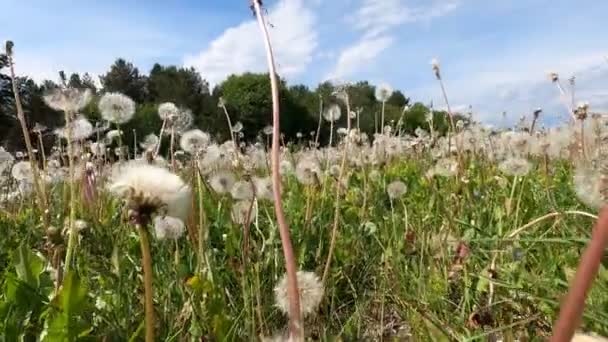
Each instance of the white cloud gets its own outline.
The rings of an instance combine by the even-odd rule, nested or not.
[[[211,42],[207,49],[196,55],[185,57],[184,65],[196,67],[203,77],[213,84],[220,82],[228,75],[249,72],[262,72],[267,70],[265,50],[256,21],[252,19],[225,30],[222,35]],[[295,76],[302,73],[311,62],[319,42],[315,28],[316,17],[313,11],[305,6],[303,0],[281,0],[270,11],[268,18],[269,22],[272,26],[270,30],[271,40],[275,54],[279,74],[283,77]]]
[[[373,37],[385,33],[391,29],[405,23],[430,20],[434,18],[443,16],[457,8],[459,4],[459,0],[440,0],[430,1],[424,6],[415,7],[411,5],[411,1],[399,0],[363,0],[359,9],[353,17],[349,19],[355,28],[365,32],[366,37]]]
[[[608,62],[604,59],[605,51],[574,51],[560,55],[537,53],[533,59],[528,55],[518,57],[508,56],[509,64],[493,61],[482,67],[488,71],[470,72],[459,78],[450,78],[449,73],[444,74],[449,100],[456,103],[471,103],[475,117],[483,122],[501,125],[514,123],[521,115],[531,115],[534,109],[541,107],[543,111],[542,119],[548,124],[554,124],[568,117],[568,107],[571,102],[570,97],[561,98],[558,89],[547,79],[547,71],[554,71],[559,73],[563,86],[569,91],[568,77],[576,76],[576,101],[589,101],[592,111],[602,111],[608,108],[608,86],[605,81],[608,77]],[[438,85],[433,81],[424,87],[414,90],[415,98],[433,98],[436,103],[444,104]],[[507,122],[503,121],[501,113],[507,111]]]
[[[325,78],[328,79],[343,78],[354,73],[356,71],[363,65],[370,63],[385,49],[392,44],[394,38],[387,36],[381,36],[383,37],[369,38],[364,38],[356,43],[343,50],[340,55],[334,70]]]
[[[362,36],[354,43],[342,51],[333,70],[328,74],[328,78],[343,78],[351,75],[373,61],[385,50],[392,45],[395,40],[394,36],[390,31],[404,24],[409,23],[429,20],[446,15],[458,7],[460,0],[435,0],[428,2],[423,6],[413,6],[407,0],[362,0],[361,6],[353,16],[346,19],[355,29],[362,32]]]

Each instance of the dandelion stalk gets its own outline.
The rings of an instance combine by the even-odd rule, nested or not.
[[[337,180],[336,189],[334,211],[334,217],[329,250],[321,282],[325,284],[328,276],[335,247],[337,236],[338,226],[340,218],[340,214],[342,183],[345,173],[346,162],[349,146],[350,139],[347,137],[344,144],[344,149],[341,162],[339,175]],[[345,89],[345,100],[347,108],[347,113],[350,113],[350,103],[348,94]],[[348,126],[347,129],[350,133],[350,119],[347,122]]]
[[[323,117],[322,119],[323,111],[323,100],[321,96],[319,94],[319,103],[320,101],[319,108],[319,112],[318,125],[315,138],[315,143],[314,147],[317,148],[315,147],[319,146],[319,141],[320,133],[322,125]]]
[[[6,50],[6,54],[10,71],[10,75],[17,114],[24,138],[28,155],[28,157],[32,171],[35,188],[36,188],[37,196],[42,203],[44,211],[48,208],[48,203],[43,185],[40,176],[35,154],[34,153],[25,116],[20,97],[14,65],[13,54],[13,49],[14,45],[12,41],[7,41],[5,46]],[[45,212],[43,215],[44,220],[46,221],[47,214]]]
[[[289,323],[290,337],[299,342],[303,340],[304,332],[304,328],[301,319],[298,285],[297,284],[296,263],[291,242],[289,230],[282,207],[279,150],[280,121],[279,94],[277,78],[272,48],[268,31],[261,9],[261,1],[257,0],[251,0],[251,6],[256,15],[258,24],[262,34],[265,46],[272,92],[273,112],[272,162],[272,176],[274,203],[275,211],[279,228],[285,260],[287,277],[289,305]]]
[[[558,319],[553,328],[553,335],[550,340],[552,342],[565,342],[570,341],[580,323],[581,318],[584,310],[586,297],[599,270],[606,246],[608,246],[608,207],[603,207],[600,212],[599,217],[594,227],[591,239],[581,258],[577,272],[570,286],[570,290],[562,303]]]
[[[164,119],[161,127],[160,134],[156,148],[154,153],[154,157],[158,156],[161,147],[163,134],[166,127],[167,119]]]
[[[72,123],[71,118],[72,114],[68,111],[65,112],[68,156],[69,178],[70,183],[69,186],[70,195],[69,210],[69,237],[66,252],[65,262],[64,262],[67,274],[71,269],[72,255],[75,247],[77,234],[74,223],[76,218],[75,208],[76,204],[76,193],[75,174],[72,135]]]
[[[140,238],[140,243],[142,255],[142,264],[144,275],[144,294],[145,316],[145,336],[146,342],[153,342],[155,339],[155,330],[154,332],[155,324],[153,298],[152,275],[152,262],[148,232],[144,225],[138,223],[136,225]]]

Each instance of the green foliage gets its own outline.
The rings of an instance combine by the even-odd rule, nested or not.
[[[130,97],[138,103],[142,103],[145,99],[147,91],[146,88],[146,77],[140,75],[138,68],[131,63],[119,57],[110,68],[110,70],[104,75],[100,76],[100,80],[105,92],[120,92]]]

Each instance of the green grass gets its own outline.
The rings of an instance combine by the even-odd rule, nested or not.
[[[531,221],[553,212],[590,211],[578,202],[572,189],[570,166],[566,163],[553,163],[548,176],[541,165],[516,183],[509,211],[508,204],[514,179],[500,174],[492,163],[471,158],[461,177],[425,179],[424,175],[432,161],[423,158],[381,166],[379,179],[369,179],[369,170],[351,171],[349,185],[341,203],[338,237],[324,298],[316,313],[305,318],[306,335],[315,340],[403,339],[407,336],[413,340],[487,340],[491,335],[540,341],[549,334],[561,301],[590,233],[593,219],[579,214],[556,215],[529,226],[514,237],[509,235]],[[77,217],[90,223],[82,234],[75,254],[78,285],[87,292],[82,300],[74,293],[74,305],[51,299],[54,285],[47,271],[29,285],[18,273],[20,245],[41,255],[28,258],[37,278],[39,273],[32,259],[50,263],[56,250],[61,254],[66,242],[51,245],[44,231],[38,210],[30,200],[10,205],[0,211],[0,271],[2,275],[0,301],[0,340],[14,336],[37,337],[71,305],[79,309],[70,313],[67,325],[75,328],[74,339],[116,341],[143,340],[143,287],[138,234],[127,222],[120,202],[102,192],[92,207],[79,200]],[[272,202],[259,202],[257,219],[251,227],[251,252],[245,269],[242,260],[243,228],[230,222],[231,199],[204,190],[203,200],[210,237],[207,248],[213,280],[197,272],[197,247],[186,234],[176,242],[152,240],[157,339],[164,341],[198,340],[213,337],[219,340],[246,340],[278,333],[286,330],[287,317],[274,306],[273,287],[284,272],[284,262]],[[304,187],[291,176],[284,180],[283,200],[299,268],[322,275],[327,256],[334,213],[336,181],[328,178],[324,188]],[[608,271],[603,267],[587,302],[582,329],[608,336]],[[50,190],[53,196],[50,224],[61,229],[69,211],[61,186]],[[399,179],[409,187],[405,196],[391,203],[385,190],[388,183]],[[190,229],[198,231],[197,204],[194,208]],[[305,212],[307,203],[313,203],[312,218],[307,226]],[[495,272],[489,269],[495,256]],[[21,292],[14,294],[15,281]],[[494,289],[490,304],[490,283]],[[188,179],[189,169],[181,173]],[[68,297],[64,286],[62,298]]]

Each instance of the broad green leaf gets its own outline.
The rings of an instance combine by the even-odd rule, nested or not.
[[[31,251],[23,242],[13,253],[13,258],[18,278],[33,288],[39,288],[39,277],[42,272],[44,267],[44,263],[42,259]]]

